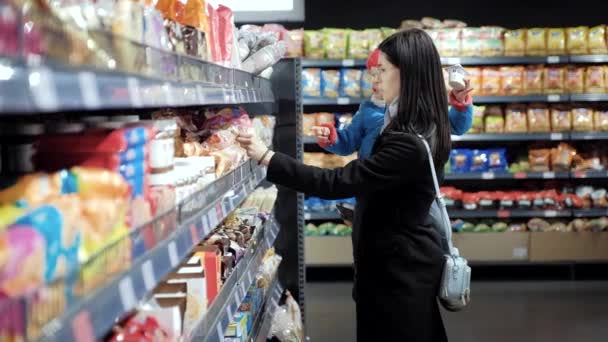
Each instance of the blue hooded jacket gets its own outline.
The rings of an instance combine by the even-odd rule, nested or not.
[[[351,124],[345,128],[337,131],[337,138],[334,144],[324,149],[338,155],[346,156],[358,151],[358,158],[368,158],[371,154],[375,142],[382,128],[384,121],[385,106],[378,106],[369,100],[362,103],[358,111],[353,117]],[[473,105],[468,105],[465,111],[460,111],[450,105],[448,113],[452,134],[461,135],[467,132],[472,127]]]

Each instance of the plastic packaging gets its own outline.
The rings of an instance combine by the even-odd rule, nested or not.
[[[340,70],[321,70],[321,82],[322,96],[329,98],[338,98],[340,91]]]
[[[486,172],[488,169],[488,159],[487,152],[484,150],[473,150],[472,152],[470,168],[469,169],[470,172]]]
[[[566,33],[565,29],[561,28],[549,28],[547,35],[547,50],[548,54],[555,55],[562,55],[566,53]]]
[[[369,52],[369,36],[367,31],[349,30],[349,40],[348,57],[355,59],[367,59]]]
[[[549,66],[544,69],[544,92],[548,94],[561,94],[565,92],[564,88],[565,80],[565,67],[555,67]]]
[[[606,92],[605,67],[603,66],[589,66],[586,71],[585,84],[585,92],[590,93],[602,93]]]
[[[572,112],[567,107],[561,106],[555,106],[551,108],[551,121],[552,131],[557,132],[566,132],[572,130]]]
[[[502,93],[505,95],[518,95],[523,93],[524,87],[524,67],[501,67],[500,71],[502,75]]]
[[[566,29],[566,36],[567,34],[566,44],[567,52],[574,55],[579,54],[584,54],[588,53],[588,49],[587,40],[589,28],[585,26],[580,26],[578,27],[572,27]]]
[[[608,48],[606,40],[606,25],[601,25],[599,26],[593,27],[589,29],[587,38],[588,44],[588,49],[590,54],[608,54]]]
[[[524,75],[524,92],[529,95],[534,94],[543,94],[543,65],[532,65],[534,66],[529,66],[525,68]]]
[[[570,66],[566,70],[565,88],[571,93],[583,93],[585,86],[585,67],[580,67]]]
[[[324,48],[325,46],[326,57],[330,59],[343,59],[347,57],[348,38],[348,34],[346,30],[342,29],[336,29],[328,28],[323,30],[324,37],[323,42]]]
[[[486,112],[484,124],[485,124],[484,129],[485,133],[504,133],[504,127],[505,121],[502,113],[502,109],[498,106],[490,106],[492,107],[487,107]]]
[[[284,55],[286,51],[286,42],[280,41],[272,45],[266,46],[255,53],[245,60],[242,64],[242,69],[249,72],[256,74],[260,73],[280,60]]]
[[[524,106],[520,105],[514,105],[507,107],[505,114],[505,133],[524,133],[528,132],[528,121],[527,114]]]
[[[360,82],[361,92],[363,97],[368,98],[372,96],[373,94],[372,81],[373,83],[373,77],[369,71],[367,70],[363,70],[362,73]]]
[[[572,111],[572,123],[573,121],[572,127],[574,131],[583,132],[588,132],[594,130],[593,123],[593,110],[589,108],[574,108]]]
[[[546,106],[542,105],[531,105],[528,109],[528,128],[530,132],[551,132],[551,123],[549,110]]]
[[[302,70],[302,92],[304,97],[311,98],[321,97],[321,69],[315,68],[306,68]]]
[[[483,68],[482,73],[482,94],[485,95],[491,96],[495,95],[499,95],[501,91],[501,74],[499,69],[493,68]]]
[[[287,45],[287,57],[304,57],[304,29],[296,29],[289,31],[290,40]]]
[[[306,30],[304,33],[304,50],[306,58],[317,59],[321,59],[325,57],[325,52],[323,34],[321,31],[313,31]]]
[[[521,29],[517,30],[513,30],[505,31],[504,37],[505,51],[505,56],[522,56],[525,54],[526,40],[526,29]]]
[[[606,110],[596,110],[594,113],[594,128],[599,131],[604,131],[604,132],[608,131],[608,111]]]
[[[531,28],[527,30],[526,51],[526,55],[531,56],[539,56],[546,55],[547,47],[547,29],[543,28]]]
[[[455,173],[465,173],[470,171],[472,160],[472,153],[470,150],[462,149],[452,149],[450,157],[450,163],[451,171]]]
[[[362,71],[358,69],[342,69],[340,72],[340,85],[341,83],[340,92],[340,96],[359,98],[362,95],[361,90],[361,85]]]

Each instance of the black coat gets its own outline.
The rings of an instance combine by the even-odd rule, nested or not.
[[[357,204],[353,226],[353,247],[356,273],[354,290],[357,307],[357,341],[403,341],[438,342],[447,341],[436,298],[443,265],[443,255],[439,233],[426,224],[430,206],[435,193],[426,150],[419,138],[411,134],[386,132],[379,136],[370,159],[353,161],[341,169],[329,170],[303,165],[291,157],[278,153],[273,156],[268,168],[267,179],[272,182],[286,186],[298,191],[325,198],[336,199],[356,196]]]

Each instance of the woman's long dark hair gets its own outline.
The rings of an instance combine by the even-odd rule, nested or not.
[[[393,34],[382,42],[378,48],[386,55],[389,62],[400,69],[400,89],[397,116],[387,125],[387,130],[398,131],[422,135],[430,142],[436,169],[441,170],[448,159],[451,147],[450,130],[448,115],[447,93],[444,81],[440,56],[430,36],[422,30],[416,29],[410,29]]]

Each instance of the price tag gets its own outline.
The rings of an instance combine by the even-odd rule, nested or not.
[[[553,140],[563,140],[564,138],[564,134],[562,133],[551,133],[550,135],[550,139]]]
[[[153,289],[156,285],[156,279],[154,273],[153,265],[151,260],[146,260],[142,265],[142,271],[144,283],[146,290],[149,291]]]
[[[210,231],[210,227],[209,220],[207,215],[202,215],[201,218],[201,224],[203,228],[204,235],[205,235]]]
[[[550,102],[559,102],[561,98],[561,96],[560,95],[552,94],[547,96],[547,101]]]
[[[128,276],[124,278],[119,282],[119,293],[124,312],[125,311],[130,311],[136,304],[136,298],[133,286],[132,279]]]
[[[233,314],[232,309],[230,305],[228,305],[226,309],[229,323],[232,320],[233,316]]]
[[[133,107],[142,107],[143,105],[140,89],[139,81],[137,78],[133,77],[128,77],[127,80],[127,86],[130,100]]]
[[[456,57],[445,58],[445,63],[443,64],[450,65],[461,64],[461,59]]]
[[[559,56],[548,56],[547,59],[547,63],[550,64],[555,64],[560,63],[560,59]]]
[[[311,218],[311,214],[309,213],[305,213],[304,215],[304,219],[306,220],[310,220]]]
[[[551,218],[557,217],[557,211],[551,210],[549,210],[544,212],[544,217]]]
[[[353,59],[346,59],[342,60],[342,66],[345,67],[353,67],[355,64],[355,60]]]
[[[236,292],[235,290],[234,298],[236,306],[238,307],[239,305],[242,301],[241,294],[239,290],[237,290]]]
[[[528,250],[527,248],[519,247],[514,247],[512,253],[513,258],[520,259],[527,258],[528,256]]]
[[[86,108],[91,109],[95,109],[100,107],[100,101],[96,78],[95,74],[92,72],[82,72],[78,73],[80,88],[83,101]]]
[[[587,173],[583,171],[578,171],[574,173],[574,178],[587,178]]]
[[[88,311],[83,310],[76,315],[73,319],[71,323],[72,335],[75,341],[95,341],[95,337],[93,331],[90,314]]]
[[[30,72],[28,78],[30,90],[32,94],[37,107],[42,110],[51,111],[58,109],[59,105],[59,101],[53,73],[49,68],[36,68],[34,71]]]
[[[209,231],[215,227],[214,220],[214,210],[209,210],[206,215],[208,224],[208,230],[206,231]]]
[[[495,174],[492,172],[483,172],[481,176],[482,179],[487,180],[495,179]]]
[[[219,221],[224,219],[223,218],[226,216],[220,203],[218,203],[215,208],[216,210],[217,216],[216,221],[216,225],[220,223]]]
[[[179,262],[179,258],[178,256],[176,243],[175,241],[171,241],[168,245],[168,249],[169,259],[172,267],[176,267]]]
[[[274,288],[274,292],[276,297],[280,297],[281,293],[281,291],[279,287],[277,286]]]
[[[518,173],[514,173],[513,178],[516,179],[526,179],[527,177],[527,173],[523,172],[516,172]]]
[[[266,247],[268,248],[272,245],[271,243],[270,236],[271,235],[267,234],[265,236]]]
[[[499,210],[497,213],[497,217],[502,218],[507,218],[511,216],[511,212],[507,210]]]
[[[554,179],[555,177],[555,172],[543,172],[542,174],[542,178],[545,179]]]
[[[351,101],[350,102],[350,98],[343,97],[339,97],[337,100],[337,104],[340,105],[349,105]]]
[[[248,283],[252,284],[253,283],[253,279],[252,272],[253,271],[249,270],[247,275],[248,281]]]

